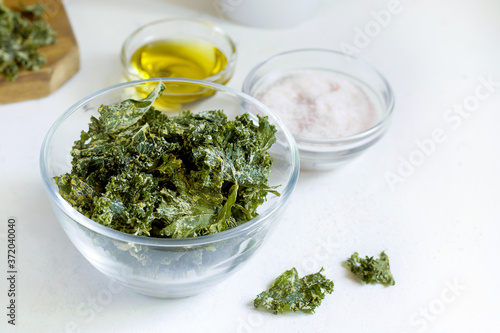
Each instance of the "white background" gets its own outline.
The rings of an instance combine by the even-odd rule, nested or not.
[[[80,48],[82,69],[52,96],[36,100],[0,106],[0,208],[1,270],[6,271],[6,217],[15,216],[18,220],[18,332],[398,332],[498,332],[500,228],[499,224],[500,172],[500,2],[493,0],[400,1],[399,13],[361,45],[357,30],[375,26],[373,13],[388,8],[388,2],[375,0],[352,1],[337,0],[326,3],[314,18],[294,28],[274,30],[245,27],[228,21],[219,15],[212,0],[67,0],[66,7]],[[343,45],[360,46],[358,55],[374,65],[385,75],[394,88],[396,101],[392,125],[384,138],[357,160],[334,172],[301,172],[289,209],[270,239],[247,265],[223,284],[201,295],[177,300],[153,299],[118,287],[91,266],[74,248],[63,232],[49,206],[39,171],[39,150],[44,136],[55,119],[75,102],[99,89],[122,81],[119,54],[122,42],[133,30],[146,23],[167,17],[189,17],[202,19],[222,26],[236,42],[239,54],[235,75],[228,85],[238,90],[252,65],[278,52],[303,47],[320,47],[338,49]],[[268,286],[277,275],[295,265],[301,276],[325,267],[325,275],[334,281],[335,289],[313,315],[298,313],[277,316],[253,309],[253,298]],[[360,285],[341,264],[355,250],[362,255],[378,255],[384,249],[389,256],[396,286]],[[0,331],[7,331],[5,273],[0,273]],[[448,109],[474,101],[476,89],[490,93],[461,118]],[[416,142],[428,142],[437,128],[443,130],[446,139],[425,154]],[[481,77],[496,82],[489,92],[480,82]],[[400,177],[397,182],[387,181],[388,175]]]

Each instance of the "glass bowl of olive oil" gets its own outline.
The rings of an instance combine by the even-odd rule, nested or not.
[[[133,81],[154,78],[183,78],[201,80],[225,85],[233,76],[236,59],[236,46],[230,37],[220,28],[209,23],[192,19],[176,18],[157,21],[146,25],[133,32],[124,42],[121,53],[121,57],[125,78],[129,81]],[[162,97],[161,103],[167,108],[175,108],[180,104],[191,102],[212,94],[213,90],[203,89],[199,86],[182,85],[178,87],[172,86],[169,92]]]

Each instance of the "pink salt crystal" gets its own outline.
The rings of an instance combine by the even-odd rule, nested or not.
[[[345,137],[365,131],[375,125],[378,119],[377,111],[369,97],[363,89],[349,80],[331,72],[326,72],[301,70],[283,76],[264,88],[256,97],[276,113],[295,136],[317,139],[331,139]]]

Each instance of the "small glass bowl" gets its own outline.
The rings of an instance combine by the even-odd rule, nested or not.
[[[214,93],[211,98],[199,100],[188,105],[192,113],[207,110],[224,110],[229,119],[246,112],[257,122],[257,115],[268,116],[269,122],[277,127],[276,140],[269,151],[274,161],[269,180],[270,187],[280,185],[277,189],[281,195],[268,195],[267,201],[258,208],[259,216],[237,227],[215,234],[191,238],[173,239],[137,236],[112,229],[91,220],[74,209],[60,194],[53,178],[72,170],[70,150],[82,130],[87,130],[91,116],[99,117],[98,109],[102,105],[114,104],[128,98],[139,99],[143,97],[139,91],[155,88],[159,79],[153,79],[122,83],[97,92],[76,103],[60,116],[48,131],[41,148],[40,161],[41,175],[56,217],[72,243],[93,266],[110,278],[140,293],[157,297],[171,298],[189,296],[202,292],[224,281],[248,261],[262,244],[284,213],[297,181],[299,172],[299,160],[297,148],[292,135],[279,119],[266,106],[249,96],[225,86],[196,80],[167,78],[161,79],[166,86],[197,85]]]
[[[359,133],[339,138],[325,139],[309,138],[305,136],[294,135],[299,150],[301,170],[328,170],[336,168],[358,156],[380,139],[389,127],[391,117],[394,106],[394,97],[392,89],[386,79],[373,67],[357,57],[331,50],[323,49],[300,49],[281,53],[271,57],[257,65],[250,71],[244,81],[242,91],[247,94],[258,98],[259,94],[267,89],[282,75],[304,70],[313,71],[332,72],[348,79],[359,86],[375,99],[374,103],[378,104],[377,121],[374,126]],[[272,110],[279,115],[279,112]]]
[[[173,40],[182,41],[192,41],[193,45],[201,43],[206,43],[217,48],[226,58],[227,63],[223,69],[212,75],[207,77],[190,77],[189,74],[181,76],[169,75],[162,75],[162,77],[170,77],[194,79],[225,85],[233,75],[237,56],[235,44],[229,36],[220,28],[204,21],[184,18],[175,18],[156,21],[141,27],[132,33],[125,41],[122,47],[121,54],[121,61],[123,68],[125,78],[129,81],[141,80],[151,78],[143,75],[133,65],[131,60],[133,55],[138,49],[147,44],[152,42]],[[196,90],[191,88],[184,91],[178,91],[175,97],[175,102],[189,102],[209,95],[209,90],[205,89]],[[167,96],[161,99],[168,105],[171,101],[167,100]]]

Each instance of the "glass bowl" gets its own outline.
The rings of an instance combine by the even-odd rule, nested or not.
[[[256,115],[265,115],[277,127],[276,140],[269,151],[274,161],[269,180],[270,186],[279,185],[280,196],[268,195],[267,201],[259,208],[259,216],[237,227],[215,234],[191,238],[178,239],[154,238],[132,235],[109,228],[91,220],[74,209],[59,193],[53,178],[71,170],[71,148],[82,130],[87,130],[91,116],[98,116],[98,107],[103,104],[113,104],[129,98],[140,99],[142,90],[154,88],[158,78],[119,84],[97,92],[76,103],[57,119],[48,132],[42,145],[40,159],[41,174],[51,205],[60,224],[71,241],[84,257],[96,268],[110,278],[140,293],[158,297],[172,298],[194,295],[212,287],[226,279],[245,263],[263,243],[266,237],[283,215],[297,181],[299,172],[299,160],[297,148],[292,135],[279,119],[265,106],[251,97],[221,85],[195,80],[166,78],[161,80],[167,87],[167,94],[169,86],[195,85],[212,91],[212,97],[185,104],[180,107],[195,112],[207,110],[222,109],[231,120],[237,115],[248,112],[251,118],[257,121]]]
[[[387,81],[376,69],[359,58],[335,51],[324,49],[299,49],[285,52],[275,55],[255,66],[249,73],[244,81],[242,91],[258,99],[274,85],[286,76],[304,72],[333,74],[351,83],[365,93],[373,105],[374,115],[374,120],[371,126],[358,133],[341,137],[329,138],[320,138],[292,132],[298,145],[301,169],[306,170],[330,170],[338,167],[358,156],[380,139],[388,129],[394,105],[394,97],[392,89]],[[286,126],[291,127],[286,118],[285,103],[278,99],[273,107],[266,103],[284,122]],[[308,102],[313,104],[318,101],[314,100]],[[283,93],[288,94],[288,90]]]
[[[235,44],[229,36],[220,28],[209,23],[192,19],[178,18],[155,21],[142,27],[132,33],[124,42],[121,52],[121,60],[125,78],[130,81],[160,77],[185,78],[201,80],[214,83],[225,84],[230,80],[233,75],[237,56]],[[190,88],[183,91],[179,91],[182,95],[182,100],[188,102],[207,95],[207,90],[197,91]],[[145,52],[138,52],[139,48]],[[179,93],[177,99],[181,98]]]

